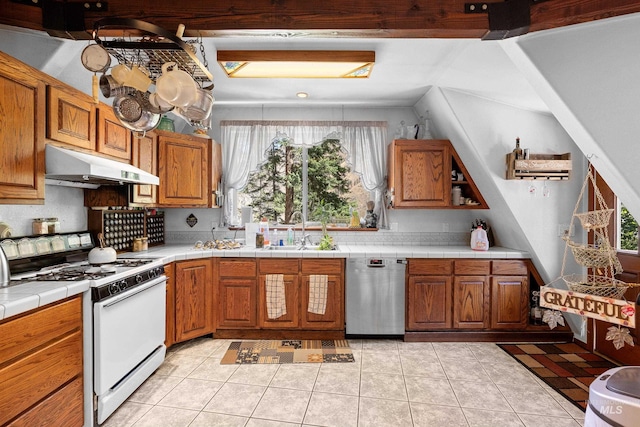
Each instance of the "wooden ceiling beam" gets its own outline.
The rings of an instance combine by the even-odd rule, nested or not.
[[[106,0],[108,11],[102,12],[86,11],[85,16],[85,28],[90,32],[94,22],[105,17],[114,17],[144,20],[171,31],[175,30],[181,22],[186,25],[185,35],[211,37],[262,35],[266,33],[286,37],[364,37],[481,38],[489,31],[489,22],[487,13],[465,13],[465,0],[407,0],[401,1],[375,0],[351,0],[347,2],[334,0],[231,0],[223,1],[191,0],[187,2],[176,2],[172,0]],[[626,14],[640,12],[640,0],[532,0],[530,32],[553,28]],[[0,24],[43,30],[41,8],[10,0],[0,0]],[[488,0],[488,4],[503,0]]]

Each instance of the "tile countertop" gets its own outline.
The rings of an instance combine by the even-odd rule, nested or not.
[[[54,302],[76,295],[81,294],[89,290],[90,280],[82,280],[80,281],[37,281],[6,287],[0,288],[0,320],[5,319]]]
[[[358,258],[381,257],[420,258],[470,258],[493,259],[529,259],[529,252],[501,247],[493,247],[486,251],[475,251],[466,246],[416,246],[364,245],[338,245],[338,250],[332,251],[304,250],[284,250],[260,249],[244,247],[230,250],[197,249],[190,245],[163,245],[165,246],[151,247],[148,251],[119,254],[121,258],[133,257],[138,258],[162,258],[165,263],[176,261],[210,257],[269,257],[276,258],[280,257],[293,258]]]
[[[358,258],[381,257],[418,258],[467,258],[490,259],[530,259],[528,252],[500,247],[493,247],[486,251],[473,251],[467,246],[399,246],[377,245],[339,245],[339,249],[334,251],[302,250],[278,250],[247,248],[224,250],[194,249],[193,245],[164,245],[151,248],[147,251],[123,253],[118,258],[161,258],[164,263],[209,257],[268,257],[307,258]],[[30,282],[0,289],[0,320],[8,318],[89,290],[89,280],[73,282]]]

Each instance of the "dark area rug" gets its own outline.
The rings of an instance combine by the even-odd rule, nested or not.
[[[235,341],[230,344],[229,348],[222,359],[220,364],[273,364],[296,363],[339,363],[354,362],[354,357],[347,340],[261,340],[257,341]]]
[[[595,378],[610,369],[619,366],[573,343],[564,343],[562,344],[498,344],[500,347],[555,390],[585,412],[588,401],[589,387]]]

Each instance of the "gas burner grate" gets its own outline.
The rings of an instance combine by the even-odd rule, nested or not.
[[[136,267],[145,265],[150,263],[154,261],[150,259],[118,259],[113,263],[108,265],[110,265],[116,267]]]

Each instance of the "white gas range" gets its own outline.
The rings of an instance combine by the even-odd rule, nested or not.
[[[166,279],[162,262],[154,260],[136,260],[115,264],[116,272],[112,275],[92,280],[91,289],[93,305],[93,373],[94,413],[97,424],[103,423],[164,361],[166,350],[165,344]]]
[[[119,258],[113,263],[102,265],[90,265],[83,256],[92,245],[75,251],[73,257],[64,257],[59,254],[32,257],[28,260],[16,259],[10,262],[20,265],[21,273],[11,276],[10,286],[36,282],[43,283],[52,282],[89,280],[90,292],[85,298],[83,319],[84,337],[85,390],[84,394],[85,408],[85,426],[95,426],[101,424],[163,363],[166,351],[165,344],[166,279],[162,260],[137,258]],[[43,264],[60,261],[69,258],[73,261],[42,267]]]

